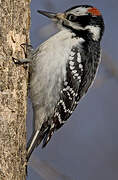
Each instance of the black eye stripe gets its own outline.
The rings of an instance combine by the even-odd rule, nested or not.
[[[90,19],[90,15],[76,16],[72,14],[68,14],[66,18],[68,20],[74,22],[81,22],[86,21],[87,23]]]
[[[89,14],[85,15],[81,16],[83,15],[79,16],[76,16],[72,14],[68,14],[66,18],[67,19],[72,22],[79,24],[83,27],[86,27],[84,26],[91,24],[95,24],[93,23],[97,21],[97,17],[93,17]]]
[[[90,19],[90,16],[86,15],[84,16],[79,16],[77,17],[77,21],[75,21],[81,24],[85,24],[89,23]]]

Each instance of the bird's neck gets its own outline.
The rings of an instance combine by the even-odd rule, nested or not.
[[[92,32],[91,34],[88,30],[84,30],[80,29],[81,30],[72,29],[72,31],[74,35],[73,37],[79,38],[83,38],[88,44],[90,41],[93,41],[92,34]]]

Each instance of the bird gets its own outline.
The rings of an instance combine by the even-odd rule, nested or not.
[[[19,62],[25,63],[29,63],[30,71],[30,95],[32,103],[33,109],[33,132],[27,146],[27,161],[28,161],[32,153],[37,146],[43,141],[42,145],[43,149],[48,143],[55,132],[62,127],[69,118],[75,109],[78,104],[80,100],[87,92],[90,87],[93,83],[100,63],[101,57],[101,47],[100,43],[104,32],[104,21],[101,12],[96,7],[89,5],[79,5],[72,7],[61,13],[57,13],[49,12],[42,10],[38,10],[38,13],[47,17],[53,21],[56,25],[59,31],[47,40],[40,45],[34,50],[31,46],[27,46],[29,51],[27,58]]]

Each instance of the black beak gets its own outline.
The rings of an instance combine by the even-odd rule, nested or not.
[[[60,20],[64,20],[65,18],[65,14],[63,13],[56,13],[48,12],[40,10],[37,11],[37,12],[43,15],[48,17],[49,18],[53,20],[57,20],[55,21]]]
[[[51,19],[56,19],[56,13],[48,12],[40,10],[37,11],[37,12],[45,16],[46,16]]]

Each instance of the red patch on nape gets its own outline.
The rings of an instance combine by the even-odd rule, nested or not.
[[[89,8],[88,11],[90,13],[94,16],[100,16],[101,15],[100,11],[96,8]]]

